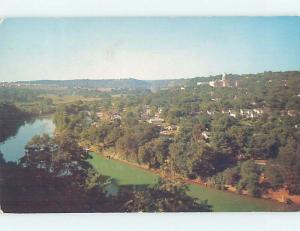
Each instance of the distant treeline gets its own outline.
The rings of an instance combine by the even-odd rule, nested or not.
[[[171,87],[183,84],[189,80],[185,79],[176,79],[154,80],[140,80],[132,78],[127,79],[85,79],[63,80],[45,80],[25,81],[17,82],[23,84],[35,84],[53,86],[65,87],[72,88],[80,88],[95,89],[110,90],[108,89],[115,90],[120,90],[124,89],[128,90],[149,89],[157,90],[163,88]]]
[[[48,85],[51,86],[68,87],[72,88],[107,89],[112,89],[116,90],[125,89],[130,90],[143,89],[147,89],[156,90],[175,87],[178,86],[192,86],[197,84],[197,82],[207,82],[216,80],[221,79],[222,75],[221,74],[217,75],[205,76],[190,78],[172,79],[150,80],[140,80],[132,78],[124,79],[84,79],[62,80],[45,80],[25,81],[21,81],[17,83]],[[280,78],[284,76],[291,76],[299,74],[299,71],[275,72],[268,71],[270,72],[266,72],[254,74],[227,74],[227,78],[236,80],[248,78],[259,77]]]
[[[150,84],[148,82],[140,80],[134,79],[103,79],[99,80],[87,79],[77,79],[73,80],[40,80],[25,82],[19,82],[22,83],[40,84],[45,85],[54,85],[64,87],[70,87],[75,88],[73,87],[84,88],[88,88],[95,89],[93,88],[112,89],[146,89],[150,88]]]

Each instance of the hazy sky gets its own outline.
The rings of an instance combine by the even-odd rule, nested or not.
[[[8,81],[42,79],[109,78],[127,78],[131,77],[141,79],[184,78],[222,73],[254,73],[268,71],[300,70],[300,17],[219,17],[157,18],[34,18],[28,19],[20,18],[6,19],[0,23],[0,81]]]

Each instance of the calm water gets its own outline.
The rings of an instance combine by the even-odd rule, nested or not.
[[[198,185],[189,185],[190,190],[188,194],[193,197],[197,198],[201,201],[204,200],[208,200],[209,204],[213,205],[213,210],[221,212],[238,212],[245,211],[243,212],[256,211],[299,211],[298,207],[291,206],[269,200],[249,197],[215,189]],[[109,176],[113,179],[112,184],[107,187],[108,194],[112,195],[116,195],[120,187],[134,187],[138,190],[148,185],[153,185],[157,182],[158,176],[152,172],[130,165],[126,163],[111,159],[109,159],[91,152],[92,158],[90,162],[102,175]]]
[[[24,149],[27,143],[36,135],[40,135],[45,133],[51,135],[53,134],[55,127],[54,123],[53,123],[52,119],[48,118],[44,118],[40,119],[36,119],[34,122],[27,123],[20,127],[16,135],[16,136],[8,138],[6,141],[0,144],[0,150],[3,154],[6,161],[16,161],[23,156],[24,152]]]

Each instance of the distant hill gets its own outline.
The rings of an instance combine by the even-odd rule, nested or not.
[[[157,90],[169,88],[180,85],[184,85],[188,80],[189,79],[165,79],[163,80],[147,80],[147,81],[151,86],[151,90]]]
[[[43,80],[27,81],[17,82],[20,83],[35,84],[53,86],[63,87],[76,88],[101,89],[105,90],[106,89],[128,89],[132,90],[141,89],[147,89],[156,90],[170,87],[178,85],[183,83],[184,79],[160,80],[141,80],[130,78],[128,79],[85,79],[63,80]]]
[[[79,88],[100,89],[150,89],[151,85],[148,82],[131,78],[129,79],[101,79],[97,80],[91,79],[85,79],[63,80],[39,80],[33,81],[19,82],[22,83],[28,83],[32,84],[49,85],[63,87]]]
[[[217,75],[213,76],[203,77],[198,77],[182,79],[173,79],[151,80],[140,80],[132,78],[124,79],[85,79],[63,80],[46,80],[24,81],[17,83],[31,84],[35,84],[61,87],[76,88],[107,90],[116,89],[116,90],[125,89],[131,90],[144,89],[149,89],[153,91],[170,88],[178,86],[195,86],[199,82],[206,82],[214,80],[221,79],[221,75]],[[250,78],[261,77],[268,79],[277,78],[286,78],[290,76],[299,75],[299,71],[273,72],[270,71],[261,73],[253,74],[244,74],[240,75],[234,74],[227,74],[227,77],[234,80]]]

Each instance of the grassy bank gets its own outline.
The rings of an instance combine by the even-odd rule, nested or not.
[[[189,194],[194,197],[199,198],[199,200],[208,200],[209,204],[213,205],[214,211],[232,212],[237,211],[292,211],[296,209],[292,207],[284,204],[283,204],[268,200],[261,199],[245,196],[204,187],[199,185],[191,184],[189,186],[190,189]],[[119,185],[153,185],[158,180],[158,176],[152,172],[127,164],[123,162],[111,159],[108,159],[103,156],[93,153],[92,156],[91,163],[94,167],[96,169],[103,174],[111,177],[116,180]]]

